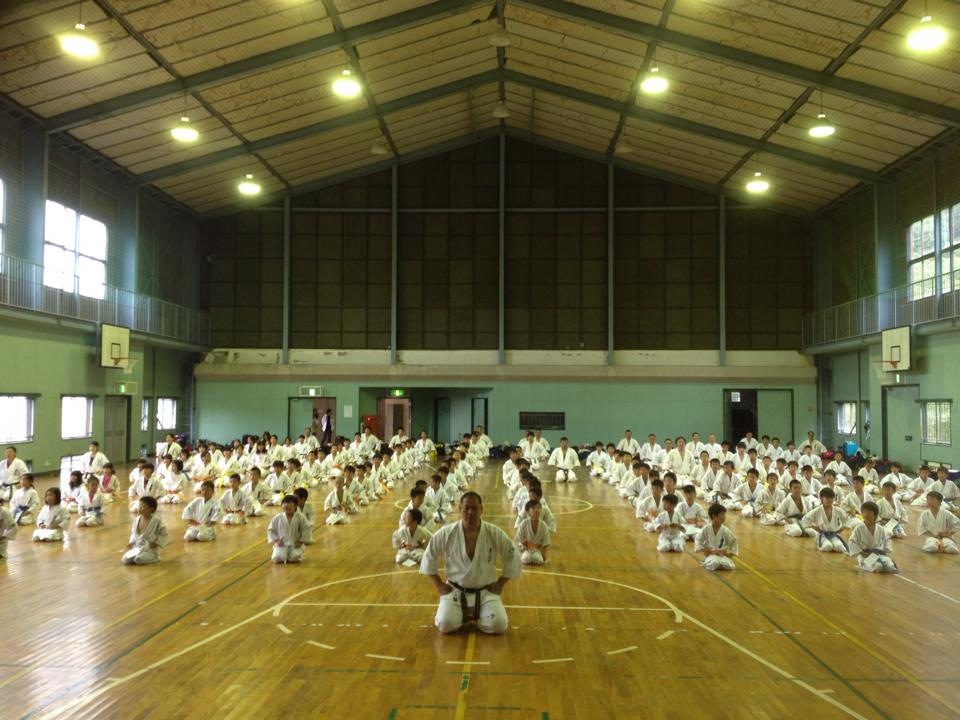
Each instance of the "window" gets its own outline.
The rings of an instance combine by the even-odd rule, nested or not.
[[[107,243],[107,229],[105,224],[75,211],[49,199],[46,204],[44,237],[43,284],[71,293],[77,291],[80,295],[101,299],[105,298]]]
[[[843,435],[856,435],[857,431],[857,402],[841,402],[837,404],[837,433]]]
[[[156,412],[157,423],[156,430],[170,430],[175,429],[177,417],[177,399],[173,398],[157,398],[156,403],[157,407]]]
[[[546,430],[565,430],[565,412],[540,412],[528,411],[519,413],[519,426],[522,431],[539,429]]]
[[[61,402],[61,439],[68,439],[85,438],[92,436],[93,402],[93,398],[82,396],[63,396]]]
[[[922,401],[921,406],[922,443],[932,445],[951,445],[951,401]]]
[[[960,290],[960,202],[949,208],[941,209],[941,221],[940,225],[941,235],[941,262],[942,292]]]
[[[0,179],[0,257],[4,250],[5,224],[5,201],[6,197],[5,190],[5,185],[2,179]],[[1,256],[0,258],[0,271],[1,273],[3,268]]]
[[[69,484],[70,475],[73,470],[82,470],[84,466],[84,459],[85,455],[76,455],[74,456],[62,456],[60,464],[60,484],[61,490],[65,491]]]
[[[910,300],[916,300],[931,296],[935,293],[936,267],[935,253],[936,249],[934,226],[934,216],[930,215],[911,224],[908,231],[908,282],[910,286]]]
[[[26,396],[0,396],[0,443],[32,442],[34,438],[34,399]]]
[[[141,412],[140,427],[141,431],[150,431],[150,402],[149,398],[143,398],[141,402]]]

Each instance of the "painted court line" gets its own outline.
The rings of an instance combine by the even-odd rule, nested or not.
[[[549,664],[556,663],[573,662],[575,658],[569,657],[564,658],[542,659],[532,661],[532,664]]]
[[[897,574],[896,577],[931,593],[956,604],[960,604],[960,600],[915,581],[905,577],[901,574]]]
[[[672,608],[650,608],[601,606],[551,606],[529,605],[504,605],[505,608],[513,610],[572,610],[595,611],[622,611],[645,612],[673,612]],[[362,607],[366,608],[389,607],[408,607],[435,608],[437,603],[386,603],[364,602],[293,602],[286,603],[285,607]]]
[[[615,655],[625,653],[637,649],[638,646],[632,645],[634,646],[630,646],[614,650],[608,651],[605,653],[608,655]]]
[[[276,626],[279,630],[285,634],[292,634],[292,631],[283,624],[277,624]]]
[[[316,641],[308,640],[307,643],[320,648],[328,650],[332,650],[337,649],[333,646],[322,643]]]
[[[365,656],[370,658],[384,660],[403,662],[406,660],[402,657],[373,654],[366,653]]]
[[[446,665],[456,665],[460,666],[477,665],[491,665],[490,661],[459,661],[450,660],[446,661]]]
[[[669,637],[673,634],[674,634],[674,630],[668,630],[663,633],[656,638],[659,642],[659,640],[663,640]]]
[[[469,689],[471,672],[472,672],[472,662],[475,649],[476,636],[476,632],[471,632],[468,637],[465,651],[464,660],[466,665],[461,675],[460,685],[458,691],[457,702],[454,715],[454,720],[464,720],[466,713],[466,700]]]

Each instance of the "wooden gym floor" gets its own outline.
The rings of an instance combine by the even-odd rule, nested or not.
[[[103,528],[71,530],[67,544],[35,544],[25,527],[0,566],[4,629],[0,655],[1,718],[405,718],[597,718],[713,716],[719,718],[948,718],[960,716],[958,558],[921,554],[913,510],[908,538],[893,545],[901,576],[871,576],[859,573],[850,557],[820,554],[811,540],[792,539],[732,513],[727,517],[741,544],[737,571],[713,574],[704,571],[691,553],[663,555],[610,486],[585,479],[565,487],[546,482],[546,496],[560,523],[548,564],[509,584],[504,593],[512,627],[506,636],[488,637],[472,632],[440,637],[432,625],[436,596],[428,580],[394,564],[389,541],[410,483],[354,519],[350,526],[320,527],[302,566],[272,566],[263,517],[243,527],[222,528],[213,544],[184,544],[178,508],[161,508],[172,539],[158,566],[124,568],[119,561],[131,524],[123,503],[112,506]],[[498,469],[491,463],[473,486],[485,497],[486,519],[513,529]]]

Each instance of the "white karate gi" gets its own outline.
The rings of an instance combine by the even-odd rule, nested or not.
[[[859,522],[854,526],[849,539],[849,554],[857,558],[859,567],[868,572],[899,572],[896,565],[890,556],[892,547],[891,536],[881,524],[877,521],[872,534],[864,522]]]
[[[338,495],[338,491],[335,489],[329,493],[325,500],[324,507],[324,511],[330,513],[325,521],[327,525],[345,524],[349,523],[348,514],[354,514],[358,511],[355,506],[353,498],[345,487],[342,491],[342,500]]]
[[[85,475],[90,474],[99,476],[102,472],[104,467],[109,461],[106,455],[100,451],[96,453],[86,453],[83,457],[81,465],[81,470]]]
[[[660,532],[658,539],[657,550],[661,552],[682,552],[685,540],[685,532],[683,528],[669,527],[673,525],[684,525],[685,521],[682,512],[675,508],[672,514],[663,509],[654,522]]]
[[[674,447],[666,457],[664,464],[664,470],[673,472],[680,478],[684,478],[691,475],[695,465],[694,455],[686,447],[682,455],[678,449]]]
[[[594,450],[588,457],[586,461],[586,466],[590,468],[590,477],[598,477],[602,479],[609,479],[612,460],[605,450]]]
[[[40,505],[40,501],[39,496],[35,488],[31,487],[26,489],[18,488],[14,493],[10,502],[11,508],[15,521],[20,525],[32,525]]]
[[[516,531],[515,539],[520,549],[521,564],[542,565],[546,561],[543,555],[543,549],[550,546],[551,542],[550,531],[542,517],[535,533],[532,527],[532,523],[530,517],[524,517]]]
[[[24,461],[16,457],[11,462],[4,458],[0,463],[0,479],[5,486],[11,487],[19,484],[21,476],[27,473],[28,469]]]
[[[631,437],[629,440],[624,436],[618,443],[616,447],[617,450],[630,452],[631,456],[636,456],[640,453],[641,447],[636,438]]]
[[[787,495],[771,516],[764,516],[761,520],[761,524],[768,525],[778,524],[783,525],[785,534],[791,537],[815,537],[817,533],[814,529],[804,526],[802,522],[804,516],[814,507],[810,497],[802,495],[799,502],[794,499],[792,495]]]
[[[950,537],[937,537],[942,533],[960,531],[960,520],[948,510],[942,506],[935,516],[930,509],[925,510],[921,516],[918,525],[918,535],[923,536],[929,533],[935,536],[926,538],[922,547],[923,551],[932,553],[941,552],[951,554],[960,554],[960,549],[954,539]]]
[[[882,497],[877,501],[879,512],[878,520],[884,527],[891,538],[903,538],[906,534],[902,524],[908,523],[908,513],[903,507],[898,497],[893,494],[892,501],[888,501],[886,498]]]
[[[301,562],[304,556],[304,544],[311,540],[311,530],[306,519],[299,511],[295,511],[289,519],[284,512],[276,514],[269,523],[267,532],[268,540],[272,548],[271,561],[275,563],[296,563]]]
[[[137,530],[141,517],[137,517],[133,519],[129,541],[132,546],[122,557],[122,563],[140,565],[152,564],[159,561],[159,548],[164,547],[168,541],[167,530],[158,514],[154,514],[147,523],[142,533]]]
[[[220,499],[220,503],[222,512],[221,524],[228,525],[239,525],[247,523],[245,515],[250,513],[252,503],[249,496],[241,487],[235,492],[229,487],[223,494]]]
[[[682,514],[684,525],[684,534],[687,541],[693,540],[696,536],[704,523],[708,522],[708,515],[705,510],[699,503],[695,502],[688,504],[685,498],[678,503],[677,510]]]
[[[396,551],[395,562],[399,564],[409,561],[420,562],[423,557],[426,545],[432,535],[425,527],[420,524],[412,534],[406,526],[397,529],[392,536],[392,546]]]
[[[63,534],[69,523],[69,513],[63,505],[50,506],[45,504],[38,513],[36,522],[38,527],[33,534],[33,542],[63,541]]]
[[[547,463],[548,465],[557,467],[555,479],[557,483],[570,481],[574,482],[577,480],[574,468],[579,467],[580,463],[577,452],[572,448],[568,447],[565,453],[561,447],[557,447],[551,454]]]
[[[262,506],[271,500],[272,494],[269,488],[261,481],[254,487],[251,480],[242,486],[242,489],[247,496],[250,502],[250,507],[247,514],[254,517],[264,516],[265,512]]]
[[[157,500],[163,504],[178,504],[183,502],[183,498],[187,491],[188,478],[185,473],[166,475],[160,480],[163,487],[163,493]]]
[[[737,488],[734,494],[735,502],[741,511],[741,516],[747,518],[758,517],[761,513],[762,506],[758,502],[763,491],[763,488],[758,482],[752,489],[748,482],[743,482]]]
[[[139,508],[139,498],[144,497],[152,497],[159,500],[164,494],[162,482],[159,475],[151,475],[150,479],[145,479],[142,475],[138,478],[135,484],[130,486],[128,490],[128,497],[132,499],[127,509],[132,513],[137,513]]]
[[[220,519],[220,504],[214,497],[207,501],[201,497],[197,497],[187,504],[183,511],[181,519],[186,521],[191,520],[201,524],[188,526],[184,535],[184,541],[190,541],[208,542],[216,539],[216,530],[215,523]]]
[[[638,498],[635,507],[635,518],[640,519],[651,517],[654,518],[647,520],[643,525],[644,530],[648,532],[657,532],[659,528],[657,527],[655,518],[662,510],[662,501],[663,495],[658,499],[651,494]]]
[[[531,439],[530,441],[525,440],[520,443],[520,447],[523,456],[530,464],[531,471],[539,468],[542,451],[542,446],[535,440]]]
[[[745,437],[740,440],[738,444],[743,443],[746,450],[755,449],[757,448],[759,444],[756,438],[753,437],[749,438]]]
[[[824,470],[824,472],[832,470],[836,475],[837,484],[844,486],[850,484],[853,476],[852,470],[850,468],[843,460],[839,461],[831,461]]]
[[[103,523],[103,507],[105,502],[103,494],[98,490],[91,496],[86,489],[79,497],[78,509],[80,516],[75,524],[79,527],[90,527],[101,526]]]
[[[662,452],[662,448],[659,444],[655,442],[652,444],[648,441],[638,449],[639,459],[646,462],[652,466],[654,464],[654,460],[658,460]]]
[[[708,523],[698,533],[695,540],[695,552],[699,553],[706,549],[726,550],[728,556],[710,555],[706,556],[701,564],[706,570],[713,571],[722,569],[729,570],[735,569],[735,565],[731,557],[738,555],[738,544],[735,534],[725,525],[721,525],[718,531],[714,531],[712,523]]]
[[[840,535],[840,531],[847,526],[848,518],[845,512],[834,504],[830,517],[822,505],[812,509],[805,514],[801,522],[804,527],[815,529],[817,533],[817,548],[822,552],[837,552],[848,553],[848,547]]]
[[[8,541],[14,540],[18,534],[19,528],[8,508],[4,506],[0,506],[0,559],[7,557],[7,547]]]
[[[454,585],[454,590],[440,597],[435,623],[441,633],[453,632],[462,628],[471,607],[479,629],[485,633],[499,634],[505,632],[508,626],[508,620],[501,596],[485,589],[496,581],[496,563],[499,556],[502,562],[502,577],[509,579],[518,578],[521,573],[521,559],[516,545],[498,526],[482,521],[473,558],[468,557],[461,521],[439,529],[429,541],[421,563],[420,574],[432,576],[438,575],[439,559],[444,558],[447,582]]]

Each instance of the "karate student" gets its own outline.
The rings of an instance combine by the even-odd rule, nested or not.
[[[586,462],[586,466],[590,468],[589,473],[590,477],[600,478],[604,480],[609,479],[611,458],[601,441],[597,441],[592,452],[588,456]]]
[[[7,492],[7,488],[11,488],[20,484],[20,478],[29,472],[25,462],[17,457],[17,449],[13,446],[8,446],[5,450],[5,455],[4,459],[0,464],[0,480],[3,486],[0,490],[0,496]]]
[[[306,544],[313,544],[313,533],[316,522],[316,510],[313,503],[308,502],[309,493],[307,489],[302,487],[295,489],[293,494],[297,500],[297,510],[305,519],[309,528],[310,534],[303,542]]]
[[[801,444],[800,448],[801,452],[805,447],[810,446],[814,454],[819,455],[824,455],[827,451],[826,447],[817,439],[816,440],[814,431],[808,431],[806,440]]]
[[[307,457],[301,468],[301,473],[306,475],[309,486],[313,488],[317,487],[323,475],[324,469],[319,457],[321,450],[312,449],[307,452]]]
[[[32,525],[40,505],[39,495],[33,486],[34,482],[34,475],[28,472],[20,475],[20,485],[11,498],[11,508],[15,522],[19,525]]]
[[[529,490],[529,500],[536,501],[540,507],[540,518],[551,534],[557,533],[557,522],[555,516],[552,512],[543,496],[542,485],[535,479],[530,483]]]
[[[855,519],[859,518],[861,508],[863,503],[871,499],[864,487],[864,478],[858,475],[853,478],[853,489],[845,495],[842,502],[842,506],[847,515]]]
[[[766,457],[773,459],[775,459],[775,450],[771,444],[769,435],[764,434],[761,438],[760,444],[756,446],[758,456],[761,460]]]
[[[722,450],[722,446],[717,441],[716,435],[713,433],[709,433],[707,441],[704,445],[703,449],[707,450],[711,459],[720,457]]]
[[[395,562],[410,567],[417,565],[422,559],[426,547],[432,534],[422,526],[423,516],[419,508],[412,508],[404,511],[401,520],[401,527],[392,534],[392,546],[396,551]]]
[[[7,543],[13,540],[18,536],[19,528],[13,517],[13,515],[6,506],[6,498],[0,494],[0,559],[7,559]]]
[[[758,502],[763,489],[759,482],[759,471],[755,468],[751,468],[747,470],[746,481],[740,484],[737,488],[734,494],[734,504],[741,512],[741,516],[747,518],[760,517],[762,505]]]
[[[821,476],[823,468],[821,457],[813,454],[811,449],[808,445],[804,450],[798,462],[801,469],[808,466],[812,468],[814,476],[819,478]]]
[[[905,537],[906,533],[903,527],[908,521],[908,514],[896,494],[896,483],[891,480],[885,480],[881,488],[882,496],[876,503],[878,507],[878,520],[884,527],[891,539]],[[862,504],[860,512],[864,510]]]
[[[799,462],[801,454],[796,448],[795,442],[791,440],[787,444],[786,448],[781,455],[785,462],[786,463],[793,461]]]
[[[713,481],[712,492],[710,499],[714,503],[718,502],[722,504],[726,507],[736,505],[733,496],[739,481],[734,474],[734,461],[724,460],[722,471],[717,474]]]
[[[697,496],[703,496],[704,492],[712,491],[712,479],[715,473],[711,473],[711,459],[708,451],[705,449],[700,452],[699,459],[699,463],[695,465],[690,474],[689,479],[697,491]],[[707,487],[708,482],[710,486]],[[710,474],[709,478],[706,477]]]
[[[530,465],[531,470],[535,470],[539,468],[540,458],[542,447],[536,440],[532,431],[527,431],[524,438],[520,444],[521,451],[523,458],[527,460]]]
[[[805,514],[801,524],[817,531],[817,548],[822,552],[838,552],[847,553],[849,549],[840,534],[841,530],[847,526],[848,520],[846,513],[840,508],[834,506],[835,494],[830,488],[824,488],[820,493],[820,506],[814,508]]]
[[[441,477],[438,473],[430,476],[428,486],[425,491],[425,497],[424,504],[432,509],[434,513],[433,520],[436,525],[442,525],[452,508],[446,494],[443,490]]]
[[[926,507],[926,493],[931,487],[934,481],[930,476],[930,469],[927,465],[923,465],[918,468],[918,475],[908,484],[907,489],[901,494],[904,501],[910,502],[912,506],[919,507]]]
[[[943,499],[942,494],[936,491],[929,491],[926,496],[927,508],[920,517],[918,528],[918,535],[926,538],[922,547],[923,552],[935,553],[960,554],[960,550],[953,537],[960,528],[960,520],[950,512],[942,507]]]
[[[409,510],[415,509],[420,510],[423,516],[426,512],[426,502],[425,504],[426,489],[418,485],[410,490],[410,500],[405,508],[403,509],[399,518],[398,527],[402,529],[405,525],[405,513]],[[420,523],[423,523],[423,519],[421,519]]]
[[[159,477],[154,474],[154,465],[146,461],[140,470],[137,481],[128,488],[128,496],[131,501],[128,508],[131,513],[139,513],[139,499],[145,496],[155,498],[163,497],[163,488]]]
[[[171,474],[161,477],[161,484],[163,488],[163,492],[159,499],[160,504],[178,504],[185,501],[189,479],[183,471],[183,463],[180,459],[173,461]]]
[[[460,521],[443,527],[434,534],[428,543],[419,572],[429,577],[440,596],[435,622],[439,632],[448,633],[461,629],[465,623],[475,621],[482,633],[503,634],[508,628],[508,619],[501,595],[508,580],[520,576],[522,564],[517,546],[501,529],[492,523],[482,521],[483,506],[481,497],[476,492],[466,492],[460,500]],[[438,566],[441,559],[445,561],[446,582],[440,579]],[[496,565],[499,558],[502,562],[502,574],[496,578]]]
[[[745,450],[756,449],[758,445],[757,441],[753,434],[753,432],[748,430],[745,434],[745,437],[739,441],[738,446],[741,444],[744,445]]]
[[[67,528],[69,523],[69,514],[67,510],[61,503],[61,493],[60,488],[48,488],[45,493],[44,500],[45,504],[38,513],[36,521],[37,527],[32,536],[33,542],[62,542],[64,532]]]
[[[105,503],[109,504],[115,501],[119,493],[119,481],[115,473],[115,469],[112,463],[109,462],[104,465],[103,472],[100,478],[100,484],[99,488]]]
[[[736,537],[732,531],[725,525],[726,510],[720,503],[713,503],[708,510],[709,523],[702,528],[695,538],[695,552],[703,553],[704,559],[701,564],[706,569],[710,571],[735,569],[735,565],[731,557],[738,556],[738,545]]]
[[[214,481],[206,480],[201,484],[200,497],[194,498],[185,508],[181,518],[187,522],[187,529],[184,535],[184,541],[210,542],[216,539],[216,524],[220,517],[220,506],[217,500],[213,498],[215,490]]]
[[[631,429],[626,429],[624,436],[616,445],[616,449],[622,452],[628,452],[631,456],[635,456],[639,454],[641,449],[640,445],[635,438],[633,438]]]
[[[687,450],[691,452],[695,459],[700,457],[700,453],[705,450],[705,445],[701,440],[700,432],[696,432],[691,433],[691,439],[687,446]]]
[[[897,462],[891,462],[889,473],[883,477],[880,484],[881,490],[886,482],[894,482],[895,490],[899,498],[900,493],[907,487],[911,480],[911,478],[903,473],[901,464]]]
[[[853,472],[844,460],[841,452],[835,452],[833,456],[833,460],[829,463],[825,469],[834,471],[837,477],[837,484],[843,486],[849,485],[853,476]]]
[[[765,517],[761,519],[761,524],[776,524],[784,526],[784,533],[790,537],[815,537],[817,533],[814,529],[803,525],[802,520],[810,510],[814,507],[813,502],[809,495],[802,495],[800,480],[792,479],[789,484],[789,493],[769,518]]]
[[[271,497],[267,505],[278,505],[282,502],[282,498],[291,492],[293,488],[288,475],[284,470],[284,462],[281,460],[272,461],[272,471],[265,480],[266,487],[271,491]]]
[[[878,522],[878,506],[871,501],[867,501],[862,508],[863,521],[856,524],[851,533],[849,540],[849,554],[857,558],[860,569],[869,572],[895,573],[900,572],[890,556],[892,546],[890,533]]]
[[[329,493],[324,504],[324,511],[329,513],[325,521],[327,525],[349,524],[348,515],[358,513],[352,497],[346,488],[343,475],[335,470],[335,488]]]
[[[297,563],[302,562],[304,555],[304,545],[310,538],[310,529],[303,515],[297,511],[297,498],[293,495],[286,495],[281,500],[281,512],[274,515],[269,524],[267,532],[268,542],[272,548],[271,561],[278,564]]]
[[[754,505],[755,509],[761,517],[761,524],[768,525],[777,523],[772,518],[777,508],[783,501],[785,497],[785,493],[779,485],[779,479],[775,472],[770,472],[766,478],[766,484],[760,492]]]
[[[559,445],[551,454],[547,463],[549,466],[553,466],[557,468],[555,479],[557,483],[566,482],[576,482],[576,477],[575,468],[581,466],[577,452],[573,449],[569,447],[569,441],[567,437],[562,437]]]
[[[160,517],[156,512],[158,505],[157,500],[150,496],[144,496],[138,500],[138,515],[133,519],[129,541],[126,551],[122,557],[122,563],[126,565],[145,565],[159,562],[159,549],[167,544],[168,540],[167,530]]]
[[[100,489],[100,481],[93,475],[88,477],[85,491],[80,496],[78,509],[79,515],[76,523],[77,527],[94,527],[103,525],[103,515],[104,497]]]
[[[263,506],[269,503],[272,498],[272,494],[269,488],[261,480],[261,472],[259,467],[253,466],[248,470],[247,477],[249,478],[248,482],[244,484],[243,489],[249,501],[248,516],[255,517],[263,516],[265,513]]]
[[[434,443],[428,436],[426,430],[421,430],[419,437],[415,445],[416,451],[424,463],[432,465],[436,458],[436,448]]]
[[[160,444],[160,445],[157,449],[157,461],[161,460],[164,456],[169,454],[172,458],[179,457],[182,449],[172,433],[167,433],[165,437],[165,442]]]
[[[696,462],[694,455],[689,449],[683,436],[678,436],[676,440],[676,447],[671,450],[666,456],[664,463],[664,470],[672,472],[679,477],[681,481],[685,481],[692,473]]]
[[[656,519],[662,510],[663,482],[658,477],[650,480],[650,494],[638,499],[635,506],[635,517],[646,521],[643,526],[644,530],[648,532],[657,532]]]
[[[550,531],[547,525],[540,516],[541,512],[540,504],[537,500],[531,499],[526,503],[524,512],[525,516],[517,529],[515,539],[521,551],[521,563],[525,565],[543,565],[547,560],[547,552],[551,542]]]
[[[682,552],[685,539],[684,528],[685,524],[682,512],[677,509],[678,499],[675,494],[665,494],[662,499],[662,510],[655,520],[659,532],[657,548],[658,552]]]
[[[879,476],[875,467],[876,463],[875,458],[866,458],[864,467],[859,471],[858,475],[864,479],[864,484],[866,492],[871,496],[879,493]]]
[[[661,458],[662,450],[661,446],[657,443],[655,434],[651,432],[648,436],[648,441],[639,450],[640,459],[648,463],[653,468],[659,466],[659,462]]]
[[[948,506],[952,511],[954,503],[960,498],[960,489],[955,482],[949,480],[948,469],[942,465],[937,468],[937,479],[928,486],[928,492],[932,490],[940,493],[943,497],[944,501]]]
[[[250,498],[241,487],[241,479],[239,473],[232,473],[229,478],[229,487],[220,498],[220,503],[222,511],[221,525],[241,525],[247,523],[247,513],[250,508]]]
[[[102,472],[103,468],[109,460],[100,450],[99,442],[93,441],[89,444],[88,453],[84,455],[81,463],[81,469],[84,475],[91,474],[99,476]]]
[[[696,502],[696,489],[692,484],[688,484],[683,487],[683,500],[680,501],[677,508],[683,517],[685,539],[689,541],[694,539],[701,528],[708,520],[706,512],[702,506]]]
[[[70,474],[67,491],[63,497],[63,501],[66,508],[69,513],[74,513],[78,512],[79,506],[79,500],[84,490],[83,474],[78,470],[73,470]]]

